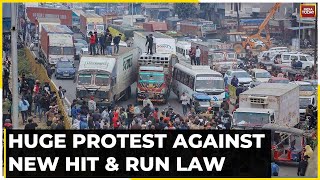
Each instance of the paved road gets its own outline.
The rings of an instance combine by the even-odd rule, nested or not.
[[[73,80],[69,80],[65,79],[61,80],[57,80],[54,76],[52,76],[52,80],[57,87],[62,86],[65,90],[66,88],[66,100],[68,105],[70,106],[70,103],[71,105],[73,99],[76,99],[76,83],[73,82]],[[182,107],[178,100],[177,96],[172,92],[171,93],[167,104],[163,105],[156,105],[159,109],[161,111],[165,108],[167,108],[170,104],[172,108],[173,107],[176,113],[182,114]],[[297,174],[297,167],[290,166],[284,165],[280,165],[280,170],[279,177],[297,177],[296,172]],[[125,107],[129,104],[134,104],[135,102],[136,83],[134,83],[131,87],[132,96],[131,97],[128,101],[120,101],[116,103],[117,105]],[[77,69],[80,61],[75,61],[75,65]]]

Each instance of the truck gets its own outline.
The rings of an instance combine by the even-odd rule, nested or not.
[[[41,34],[42,26],[46,24],[57,25],[61,25],[61,22],[59,18],[38,18],[36,21],[36,26],[38,27],[37,32],[39,34]]]
[[[269,83],[263,83],[253,88],[241,93],[239,99],[239,108],[234,112],[233,117],[233,126],[235,129],[260,128],[264,125],[269,123],[279,125],[279,126],[294,127],[299,124],[299,86],[295,84]]]
[[[105,27],[103,19],[104,18],[94,13],[84,13],[80,15],[80,31],[84,36],[85,37],[89,38],[90,37],[89,32],[93,32],[91,33],[97,32],[98,34],[99,35],[105,31]]]
[[[83,55],[80,62],[78,71],[75,79],[76,81],[76,97],[85,101],[87,101],[93,97],[99,108],[105,108],[114,105],[115,102],[121,99],[126,100],[130,99],[131,93],[131,86],[136,80],[138,70],[137,69],[138,65],[137,64],[139,56],[138,49],[131,47],[121,47],[119,51],[119,55],[105,56],[99,55],[95,56]]]
[[[42,28],[40,36],[40,43],[39,54],[41,58],[43,58],[46,63],[46,64],[50,65],[53,70],[55,65],[60,59],[67,59],[71,61],[72,62],[74,62],[74,50],[73,33],[67,26],[63,25],[42,25]]]
[[[72,10],[68,9],[64,9],[40,7],[26,7],[26,12],[28,20],[32,23],[35,24],[37,19],[40,18],[56,18],[60,19],[62,25],[66,25],[67,26],[72,27]]]
[[[136,101],[141,102],[147,97],[153,102],[163,103],[167,103],[167,101],[170,95],[170,91],[172,79],[172,66],[177,60],[176,56],[172,54],[162,54],[158,53],[151,55],[144,53],[139,56],[138,63],[139,67],[138,74],[136,94]]]
[[[153,53],[166,54],[176,54],[176,43],[175,39],[170,36],[164,34],[159,32],[140,32],[134,31],[134,47],[138,47],[141,51],[141,53],[146,53],[148,48],[146,45],[147,38],[145,38],[151,34],[152,34],[154,39],[153,52]]]

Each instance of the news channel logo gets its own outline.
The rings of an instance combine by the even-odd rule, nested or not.
[[[300,4],[300,17],[303,18],[315,18],[316,16],[316,11],[317,9],[316,4]]]

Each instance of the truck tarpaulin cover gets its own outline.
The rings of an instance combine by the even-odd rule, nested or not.
[[[35,23],[36,19],[39,18],[58,18],[61,20],[61,24],[63,25],[72,26],[72,10],[66,9],[54,9],[39,7],[27,7],[26,12],[28,17],[32,23]]]

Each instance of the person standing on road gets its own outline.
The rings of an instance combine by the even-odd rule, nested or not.
[[[26,123],[28,116],[28,110],[29,106],[30,106],[28,102],[25,98],[26,97],[22,97],[22,98],[19,103],[19,108],[21,112],[23,123],[23,124]]]
[[[96,110],[96,101],[95,103],[94,98],[92,95],[91,98],[88,103],[89,112],[92,113]]]
[[[52,74],[52,70],[49,64],[48,66],[47,64],[46,68],[47,74],[50,79],[51,79],[53,72]]]
[[[2,117],[3,120],[10,119],[11,119],[11,103],[9,99],[7,98],[5,98],[3,103],[2,106],[3,117],[2,115],[3,119]]]
[[[65,90],[61,88],[63,87],[59,86],[58,94],[59,94],[60,99],[62,99],[62,103],[65,98]]]
[[[100,49],[100,53],[101,55],[105,55],[105,47],[106,49],[105,45],[106,39],[106,35],[105,37],[103,33],[102,33],[99,39]]]
[[[278,176],[279,174],[279,167],[274,161],[274,159],[271,163],[271,168],[272,176]]]
[[[29,118],[28,120],[28,124],[26,124],[24,129],[27,130],[35,130],[38,126],[38,124],[33,122],[33,118]]]
[[[95,42],[95,51],[98,56],[99,54],[99,41],[97,32],[94,32]]]
[[[238,78],[234,75],[232,79],[231,80],[231,85],[235,87],[238,87],[238,82],[239,84]]]
[[[306,155],[307,156],[303,156],[305,157],[299,162],[297,174],[299,176],[305,176],[306,171],[308,166],[308,158],[310,158]]]
[[[114,37],[113,41],[114,45],[114,53],[117,54],[118,54],[119,50],[119,45],[121,40],[122,34],[117,35],[119,36]]]
[[[32,112],[32,110],[33,96],[32,98],[31,90],[28,90],[28,92],[25,97],[26,97],[26,101],[27,100],[29,104],[28,111],[28,115],[31,116],[32,114],[31,110]]]
[[[96,55],[95,46],[95,37],[91,32],[90,37],[90,55]]]
[[[196,60],[196,65],[200,65],[200,61],[201,51],[199,48],[199,46],[196,46],[195,58]]]
[[[183,92],[180,98],[180,100],[182,104],[183,112],[184,116],[188,115],[187,114],[187,110],[188,98],[185,94],[184,92]]]

